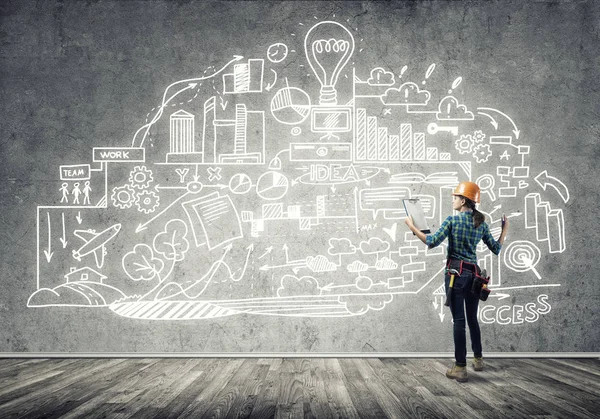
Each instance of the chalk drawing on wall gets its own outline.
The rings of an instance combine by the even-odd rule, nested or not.
[[[461,180],[475,180],[482,189],[481,209],[494,236],[499,236],[502,213],[511,218],[512,230],[500,258],[478,245],[479,263],[492,275],[490,299],[480,311],[481,321],[500,324],[532,323],[550,312],[553,283],[543,265],[544,254],[563,254],[569,241],[564,206],[573,199],[566,184],[547,170],[531,174],[531,159],[541,151],[532,149],[511,116],[500,110],[467,102],[457,88],[468,81],[457,75],[446,81],[439,69],[444,63],[425,63],[398,71],[381,62],[364,63],[356,49],[356,29],[330,19],[300,26],[303,30],[289,39],[273,39],[267,50],[236,55],[219,68],[207,67],[202,74],[170,83],[144,118],[132,125],[132,143],[119,147],[94,146],[89,161],[66,162],[59,166],[60,178],[53,186],[56,203],[37,207],[37,279],[28,307],[108,307],[114,314],[135,319],[174,321],[245,315],[313,317],[351,317],[388,309],[409,299],[425,300],[441,321],[449,321],[444,311],[443,273],[447,245],[428,250],[414,235],[404,229],[402,198],[420,198],[430,225],[437,228],[451,211],[451,192]],[[506,304],[505,299],[527,288],[537,299],[521,306]]]
[[[73,251],[72,255],[77,261],[81,261],[81,258],[89,254],[93,253],[95,258],[97,267],[101,269],[104,263],[104,258],[107,253],[106,244],[118,234],[121,228],[121,224],[116,224],[98,233],[93,230],[76,230],[72,233],[85,243],[80,247]]]

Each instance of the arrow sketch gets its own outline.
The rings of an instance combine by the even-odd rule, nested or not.
[[[52,259],[53,253],[51,250],[51,227],[50,216],[49,212],[47,212],[47,216],[48,234],[48,249],[43,251],[46,257],[48,263],[50,263],[51,259]]]
[[[548,175],[547,170],[545,170],[535,177],[535,181],[546,191],[548,186],[552,186],[559,194],[564,202],[567,203],[570,198],[569,190],[564,183],[555,177]]]
[[[62,216],[62,236],[60,239],[61,243],[62,242],[63,248],[63,250],[66,246],[68,242],[66,239],[65,228],[65,216],[63,211]]]
[[[491,121],[490,122],[493,127],[494,127],[496,131],[498,127],[498,124],[496,120],[490,115],[486,113],[482,112],[478,112],[478,114],[483,115],[489,117]]]
[[[161,104],[157,113],[154,117],[151,122],[138,129],[134,135],[132,142],[132,147],[136,147],[136,139],[141,130],[146,129],[138,147],[142,147],[146,138],[148,132],[150,128],[162,115],[165,105],[177,95],[186,90],[195,88],[198,82],[212,78],[216,76],[227,68],[231,63],[241,60],[244,56],[234,55],[234,58],[227,63],[220,69],[211,75],[207,76],[184,80],[177,81],[168,86],[165,90]],[[166,96],[170,88],[181,83],[187,83],[187,86],[173,95],[167,100]]]
[[[267,84],[266,88],[264,88],[268,91],[270,91],[273,87],[275,84],[277,80],[277,72],[273,69],[270,70],[274,73],[275,77],[274,81],[270,84]]]
[[[515,138],[519,140],[520,131],[517,127],[513,120],[507,115],[504,113],[496,109],[492,108],[481,107],[477,109],[493,111],[498,113],[508,119],[513,126],[514,127],[513,132],[515,134]]]
[[[158,218],[160,216],[163,214],[177,203],[186,197],[190,194],[190,192],[186,192],[186,193],[176,199],[159,213],[157,214],[149,220],[144,223],[140,223],[136,229],[136,233],[138,233],[146,229],[147,229],[148,225]]]

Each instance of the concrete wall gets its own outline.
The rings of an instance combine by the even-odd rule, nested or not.
[[[451,212],[450,192],[460,180],[477,181],[484,189],[480,208],[497,238],[502,213],[510,218],[510,233],[499,257],[480,245],[478,260],[492,274],[492,296],[479,307],[485,352],[600,352],[596,258],[598,186],[598,40],[600,6],[594,1],[342,2],[4,1],[0,7],[1,175],[0,217],[2,229],[0,316],[4,331],[0,346],[2,352],[120,352],[259,353],[452,352],[451,317],[443,302],[442,274],[446,245],[428,251],[405,227],[402,199],[420,197],[429,227],[434,231]]]

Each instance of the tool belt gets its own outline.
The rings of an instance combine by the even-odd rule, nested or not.
[[[483,302],[487,300],[491,291],[488,287],[490,277],[485,273],[485,269],[482,274],[482,272],[478,265],[468,262],[462,260],[449,258],[446,265],[446,270],[453,269],[459,272],[459,276],[462,275],[463,270],[467,270],[474,273],[474,277],[471,289],[471,293],[478,294],[479,299]]]
[[[459,272],[459,276],[462,275],[462,270],[468,270],[476,274],[480,272],[478,265],[462,260],[449,258],[447,261],[446,268],[447,270],[451,269],[455,269]]]

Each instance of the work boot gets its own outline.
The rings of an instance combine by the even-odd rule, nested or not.
[[[474,357],[472,365],[474,370],[477,371],[483,371],[484,366],[483,361],[484,360],[480,357]]]
[[[454,379],[459,382],[467,382],[468,378],[466,366],[458,366],[454,364],[451,369],[447,370],[446,375],[447,378]]]

